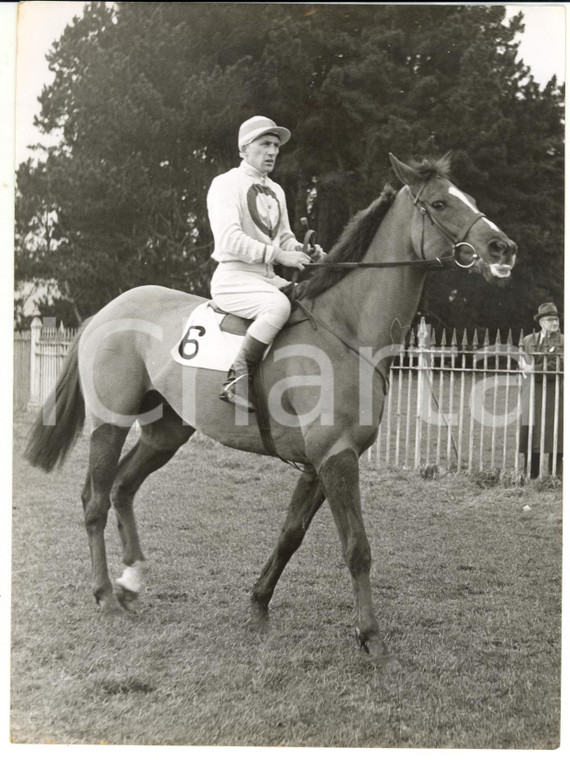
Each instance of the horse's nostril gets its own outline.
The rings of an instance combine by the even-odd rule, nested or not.
[[[509,246],[507,242],[499,239],[495,239],[490,242],[488,246],[489,252],[494,259],[500,259],[508,250]]]

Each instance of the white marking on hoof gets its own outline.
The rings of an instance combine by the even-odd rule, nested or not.
[[[143,561],[137,559],[133,565],[125,567],[122,576],[116,582],[123,588],[134,593],[139,593],[142,591],[143,565]]]

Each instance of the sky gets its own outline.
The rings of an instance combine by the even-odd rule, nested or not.
[[[58,0],[31,1],[20,2],[18,22],[17,93],[16,114],[17,121],[16,136],[16,163],[23,161],[29,154],[26,146],[41,138],[33,126],[33,120],[39,109],[37,99],[44,85],[53,79],[44,57],[52,45],[75,15],[81,15],[84,2],[65,2]],[[535,79],[543,86],[555,73],[561,81],[565,80],[565,41],[566,15],[570,13],[570,3],[554,5],[546,4],[508,4],[507,18],[520,10],[524,11],[526,27],[519,51],[526,64],[530,66]]]
[[[508,5],[506,16],[507,20],[521,10],[524,14],[525,32],[520,41],[519,55],[531,68],[533,76],[542,85],[546,84],[554,73],[560,81],[565,81],[566,55],[566,26],[569,20],[570,12],[570,3],[551,5],[544,4]]]
[[[54,80],[45,58],[52,45],[61,35],[74,16],[81,16],[86,2],[66,2],[58,0],[42,0],[38,2],[26,0],[20,4],[18,16],[16,110],[16,162],[20,164],[29,154],[26,146],[40,139],[44,139],[33,126],[34,117],[39,111],[38,97],[44,85]]]

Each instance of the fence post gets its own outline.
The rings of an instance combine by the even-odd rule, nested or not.
[[[40,367],[39,346],[42,328],[42,320],[37,314],[33,319],[31,325],[30,360],[30,398],[27,407],[27,411],[37,411],[40,406],[40,398],[41,390],[40,383],[41,379],[40,374]]]
[[[421,317],[420,325],[418,331],[418,377],[417,394],[416,419],[414,467],[419,468],[421,461],[422,427],[422,418],[425,408],[425,384],[430,380],[424,376],[429,367],[429,343],[430,331],[427,326],[424,317]]]

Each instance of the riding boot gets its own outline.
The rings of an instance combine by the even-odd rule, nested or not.
[[[249,400],[249,380],[255,366],[259,364],[267,348],[266,344],[246,333],[242,346],[230,369],[229,378],[220,394],[220,398],[229,402],[241,409],[250,413],[254,411],[254,407]]]

